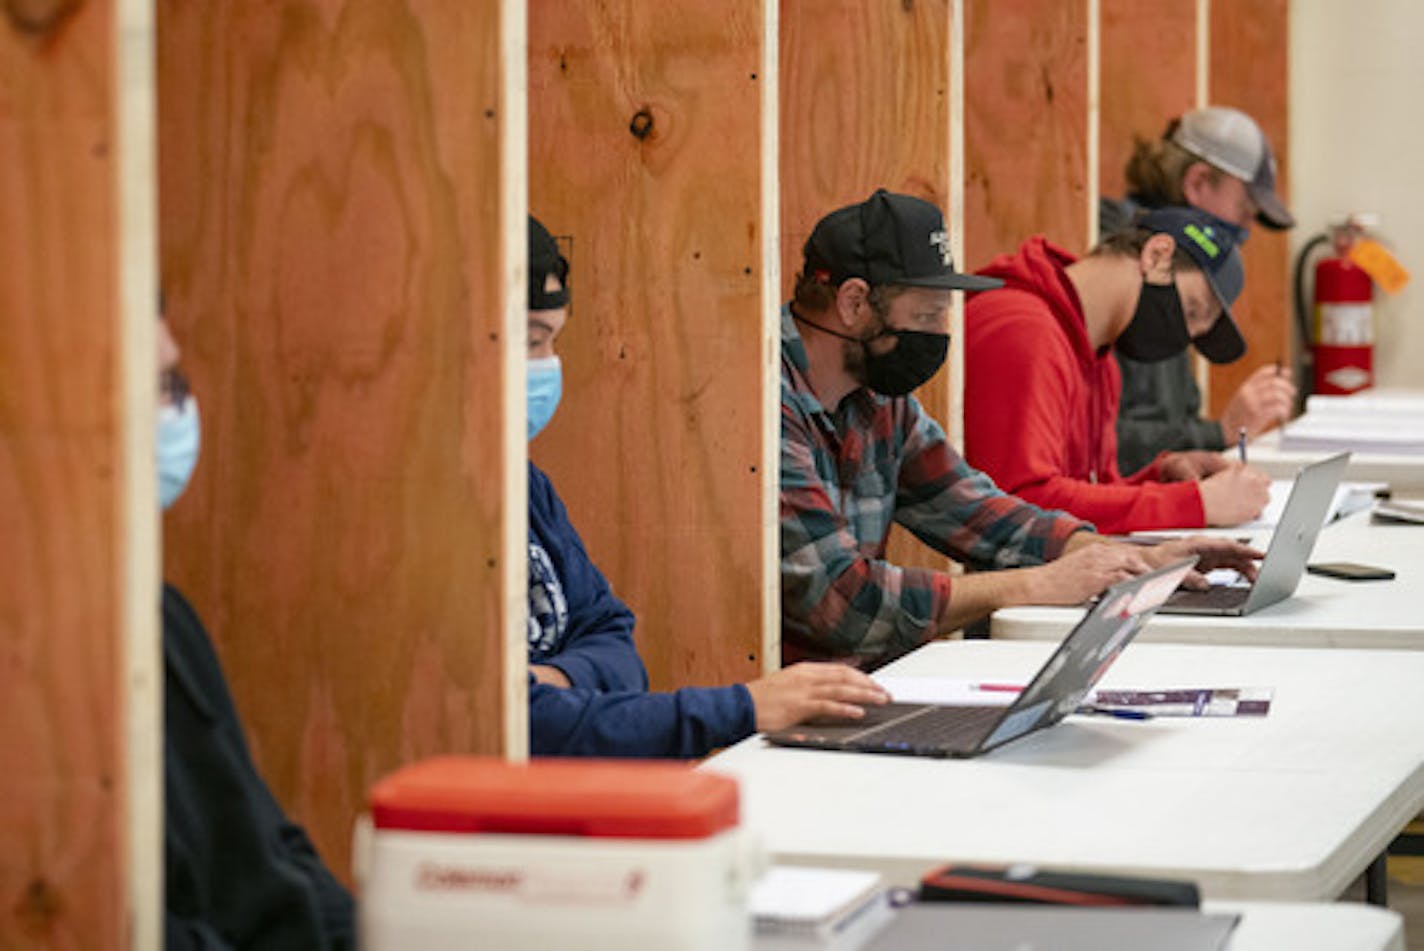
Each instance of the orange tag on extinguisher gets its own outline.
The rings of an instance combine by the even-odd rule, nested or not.
[[[1377,241],[1367,238],[1361,238],[1350,247],[1347,256],[1352,262],[1366,272],[1379,287],[1388,293],[1395,294],[1409,282],[1411,275],[1387,249]]]

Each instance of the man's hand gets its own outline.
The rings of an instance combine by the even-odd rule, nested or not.
[[[1192,450],[1170,453],[1164,456],[1159,466],[1159,481],[1166,482],[1198,481],[1226,468],[1232,463],[1220,453],[1202,450]]]
[[[863,718],[865,705],[882,705],[890,700],[889,694],[864,673],[841,663],[800,663],[746,684],[754,703],[757,730],[763,732],[783,729],[812,718],[820,717],[854,719]]]
[[[1232,539],[1204,536],[1191,536],[1148,547],[1145,552],[1155,568],[1195,555],[1199,559],[1195,568],[1183,581],[1183,587],[1202,589],[1209,587],[1203,572],[1219,568],[1231,568],[1240,572],[1249,580],[1254,581],[1257,574],[1256,562],[1265,556],[1263,552]]]
[[[530,665],[528,669],[538,683],[547,684],[563,688],[567,688],[572,686],[571,682],[563,671],[556,667],[545,665]]]
[[[1250,521],[1259,516],[1270,500],[1270,478],[1261,470],[1235,463],[1228,463],[1225,468],[1198,483],[1207,524],[1211,526],[1231,526]]]
[[[1149,570],[1153,567],[1146,555],[1147,549],[1143,546],[1106,541],[1098,544],[1082,544],[1046,565],[1018,571],[1025,584],[1023,597],[1013,602],[1046,605],[1076,605],[1098,594],[1111,585]]]
[[[1294,405],[1296,389],[1291,380],[1289,371],[1282,371],[1274,366],[1267,365],[1259,368],[1241,385],[1228,403],[1220,419],[1224,437],[1229,445],[1235,441],[1241,429],[1245,428],[1248,438],[1252,438],[1288,418]]]

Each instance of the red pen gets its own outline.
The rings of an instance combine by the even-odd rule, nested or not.
[[[1016,693],[1022,691],[1023,687],[1022,685],[1003,683],[979,683],[974,685],[973,689],[986,692],[1011,692]]]

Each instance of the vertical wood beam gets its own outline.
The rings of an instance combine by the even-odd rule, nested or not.
[[[156,396],[151,144],[152,79],[146,65],[152,25],[142,3],[8,3],[0,14],[0,218],[0,309],[6,324],[0,339],[0,562],[6,569],[0,579],[0,760],[7,779],[0,806],[0,946],[149,947],[158,942],[161,814],[158,751],[157,539],[153,444]]]
[[[261,769],[288,812],[307,825],[323,855],[339,874],[347,868],[351,824],[373,779],[409,760],[446,751],[524,755],[525,482],[522,470],[525,229],[521,188],[523,118],[521,0],[284,0],[264,4],[160,0],[160,101],[163,274],[170,318],[204,414],[204,453],[191,488],[167,516],[169,577],[188,593],[212,630]]]

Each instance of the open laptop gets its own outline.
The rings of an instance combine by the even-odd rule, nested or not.
[[[769,742],[781,746],[936,757],[972,757],[1052,725],[1077,710],[1086,695],[1150,617],[1183,580],[1195,562],[1194,556],[1107,588],[1010,706],[893,703],[867,708],[865,717],[857,721],[814,722],[765,735]]]
[[[1161,613],[1222,616],[1243,616],[1282,600],[1293,594],[1299,583],[1349,461],[1350,453],[1344,452],[1303,467],[1297,475],[1258,572],[1257,580],[1251,585],[1216,585],[1201,591],[1183,589],[1173,594],[1161,609]]]

